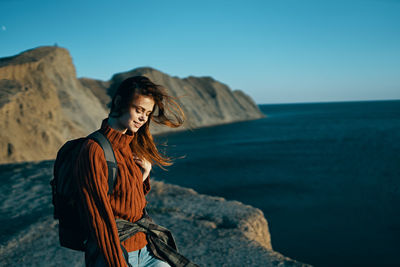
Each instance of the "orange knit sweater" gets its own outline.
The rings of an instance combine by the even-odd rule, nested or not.
[[[107,166],[103,151],[99,144],[92,140],[85,141],[77,160],[77,164],[76,173],[79,178],[81,199],[87,222],[90,230],[91,236],[97,243],[103,254],[108,266],[127,266],[121,247],[115,222],[115,218],[121,218],[133,222],[139,220],[142,216],[146,201],[145,196],[150,189],[149,177],[144,182],[139,166],[133,161],[133,154],[129,144],[133,138],[133,133],[128,130],[125,135],[120,132],[111,128],[107,123],[107,119],[104,119],[100,130],[106,135],[112,145],[118,165],[118,173],[112,195],[108,195],[108,179]],[[147,243],[146,237],[144,233],[140,232],[123,242],[122,244],[128,252],[143,248]]]

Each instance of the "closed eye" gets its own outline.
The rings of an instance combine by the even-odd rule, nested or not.
[[[139,113],[144,113],[146,111],[143,107],[134,105],[132,106],[134,107],[136,112]],[[146,114],[147,117],[149,117],[152,112],[153,111],[148,111]]]

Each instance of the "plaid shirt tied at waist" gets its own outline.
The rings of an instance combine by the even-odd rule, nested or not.
[[[116,223],[120,240],[121,242],[124,241],[135,234],[139,232],[143,232],[147,235],[148,246],[151,252],[158,258],[168,263],[174,267],[199,267],[199,266],[189,261],[189,260],[179,253],[174,239],[171,232],[167,229],[154,223],[149,216],[145,216],[134,223],[121,219],[117,218]]]

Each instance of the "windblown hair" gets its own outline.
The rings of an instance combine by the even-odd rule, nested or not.
[[[139,95],[151,97],[155,103],[154,107],[146,123],[140,127],[138,131],[135,134],[133,140],[130,145],[131,148],[138,157],[144,158],[151,162],[156,164],[161,167],[172,165],[172,159],[160,153],[157,148],[150,131],[150,122],[153,121],[158,124],[162,124],[172,128],[180,127],[183,123],[185,118],[184,112],[176,101],[175,101],[173,97],[168,95],[165,88],[163,86],[155,84],[146,77],[142,76],[135,76],[126,79],[120,84],[116,91],[112,100],[111,108],[109,116],[112,117],[119,117],[129,109],[133,102]],[[121,101],[116,105],[115,100],[119,94]]]

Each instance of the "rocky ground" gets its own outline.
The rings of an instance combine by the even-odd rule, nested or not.
[[[158,224],[166,227],[172,231],[176,239],[178,247],[183,254],[201,266],[310,266],[288,258],[273,250],[267,222],[260,210],[236,201],[228,201],[222,198],[198,194],[194,190],[152,180],[152,189],[148,196],[148,212]],[[51,213],[51,195],[48,183],[51,177],[53,160],[44,162],[0,165],[0,175],[2,179],[1,192],[1,221],[5,227],[8,238],[2,238],[0,253],[3,266],[84,266],[83,253],[74,251],[60,247],[58,241],[57,222],[53,220]],[[21,221],[30,221],[22,229],[11,234],[19,225]]]

